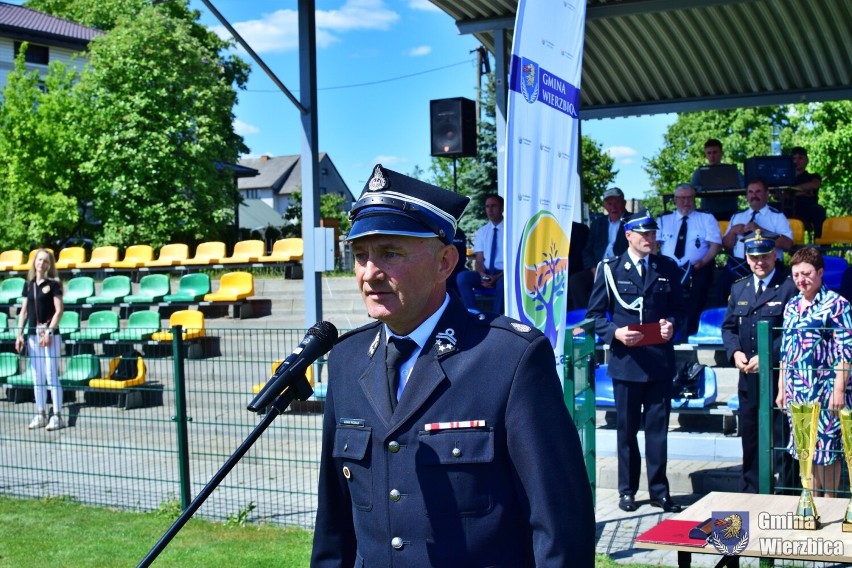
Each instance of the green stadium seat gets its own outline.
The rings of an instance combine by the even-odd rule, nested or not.
[[[59,378],[61,386],[66,387],[82,387],[87,386],[90,380],[99,377],[100,373],[100,363],[98,357],[92,354],[81,354],[70,357],[67,362],[65,373],[60,374]]]
[[[70,279],[67,283],[63,298],[63,302],[68,305],[80,304],[85,303],[88,298],[94,296],[95,292],[95,284],[94,279],[88,276],[78,276]]]
[[[94,295],[86,299],[86,303],[91,304],[113,304],[122,302],[126,296],[130,295],[131,291],[131,281],[129,277],[124,275],[116,275],[105,278],[102,283],[100,294]]]
[[[78,312],[68,311],[64,311],[58,326],[60,335],[67,336],[74,332],[80,331],[80,315]]]
[[[125,341],[145,341],[151,338],[153,334],[161,329],[159,312],[153,311],[139,311],[133,313],[129,316],[126,328],[115,332],[110,335],[110,340]]]
[[[119,315],[111,310],[95,311],[91,314],[86,322],[86,327],[70,334],[69,339],[75,341],[98,341],[107,338],[119,329]]]
[[[5,378],[13,376],[19,373],[19,361],[20,359],[18,355],[14,353],[0,353],[0,383],[4,382]]]
[[[164,274],[149,274],[141,278],[139,284],[139,288],[136,294],[132,294],[125,297],[124,301],[128,303],[154,303],[162,301],[164,296],[170,293],[170,280],[168,275]]]
[[[211,291],[211,284],[209,275],[201,273],[183,275],[180,279],[178,285],[178,290],[173,294],[166,295],[163,300],[167,302],[195,302],[200,300]]]
[[[21,277],[11,277],[4,280],[0,285],[0,304],[5,305],[15,304],[23,296],[26,280]]]
[[[34,373],[31,366],[27,365],[23,371],[14,375],[6,377],[3,382],[9,386],[14,387],[33,387],[34,383]]]
[[[0,341],[13,341],[17,338],[16,318],[13,318],[4,313],[0,313]]]

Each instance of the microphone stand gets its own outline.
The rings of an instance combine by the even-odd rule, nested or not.
[[[306,377],[302,377],[287,388],[270,404],[263,419],[240,445],[192,501],[183,512],[137,566],[137,568],[148,567],[158,556],[224,479],[271,424],[291,403],[295,399],[305,401],[312,395],[313,391]]]

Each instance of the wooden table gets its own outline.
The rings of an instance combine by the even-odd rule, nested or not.
[[[841,529],[842,520],[849,500],[844,498],[816,498],[815,502],[820,518],[821,526],[818,530],[760,527],[759,514],[766,513],[777,516],[795,512],[798,501],[798,496],[763,495],[723,492],[712,492],[672,518],[678,520],[694,520],[697,524],[711,517],[714,511],[747,511],[749,515],[749,543],[740,556],[821,561],[836,563],[852,563],[852,533],[843,533]],[[738,566],[738,556],[723,556],[710,543],[701,548],[635,541],[635,547],[644,549],[671,550],[678,552],[678,565],[682,567],[690,566],[692,553],[715,554],[723,557],[717,566]],[[774,554],[761,549],[761,544],[767,545],[770,540],[776,544],[792,541],[793,550],[783,550],[777,546]],[[811,549],[815,554],[802,553],[806,544],[814,544]]]

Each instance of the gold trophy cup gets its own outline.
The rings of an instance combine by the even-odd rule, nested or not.
[[[852,410],[844,407],[840,412],[841,429],[844,449],[844,455],[848,470],[852,472]],[[852,499],[850,499],[842,524],[842,532],[852,532]]]
[[[817,430],[820,409],[820,405],[817,401],[812,403],[791,403],[789,409],[792,419],[792,432],[800,466],[800,477],[803,488],[794,517],[795,526],[819,528],[819,517],[812,494],[813,484],[813,477],[814,455],[818,429]]]

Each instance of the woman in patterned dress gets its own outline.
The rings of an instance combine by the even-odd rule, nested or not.
[[[792,277],[800,293],[789,301],[785,308],[778,396],[776,403],[780,408],[792,403],[819,401],[821,408],[818,423],[818,434],[814,457],[814,488],[816,496],[821,496],[826,489],[833,490],[839,488],[842,447],[839,410],[846,406],[852,406],[852,391],[849,384],[849,369],[852,358],[852,315],[849,302],[837,293],[825,288],[823,284],[824,261],[820,252],[815,247],[805,247],[793,254],[791,262]],[[791,436],[787,449],[797,458],[795,443]]]

